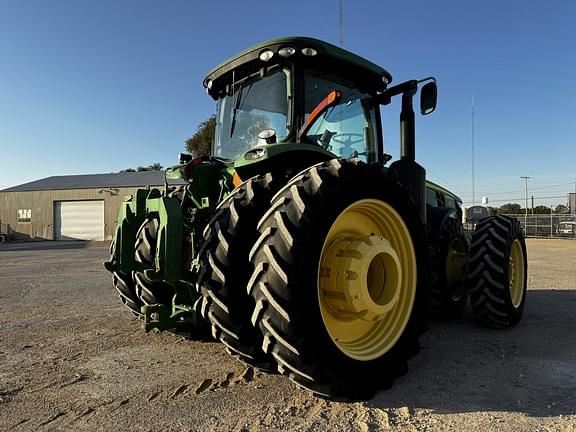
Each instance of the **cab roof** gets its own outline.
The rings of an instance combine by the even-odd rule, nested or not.
[[[253,46],[230,58],[213,69],[208,73],[203,82],[209,93],[214,98],[218,98],[218,89],[222,89],[225,84],[231,82],[233,71],[238,74],[235,78],[262,68],[289,61],[298,62],[322,69],[332,69],[343,75],[347,75],[376,91],[383,91],[392,80],[392,76],[388,71],[372,62],[341,48],[315,38],[296,36],[289,36],[266,41]],[[282,57],[277,53],[283,47],[292,47],[296,51],[290,57]],[[268,61],[260,60],[260,54],[266,50],[270,50],[274,53]],[[314,56],[305,56],[302,51],[306,48],[313,48],[318,53]]]

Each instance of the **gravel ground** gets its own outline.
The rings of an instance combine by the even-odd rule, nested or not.
[[[529,240],[528,244],[529,262],[529,290],[524,319],[512,330],[496,331],[478,327],[469,313],[453,323],[434,323],[421,340],[422,352],[410,362],[408,375],[397,380],[393,388],[364,403],[338,403],[317,399],[280,376],[257,373],[227,355],[220,344],[190,340],[168,333],[144,333],[116,296],[102,263],[107,257],[108,244],[64,243],[0,244],[0,430],[30,431],[59,430],[120,431],[265,431],[284,430],[313,431],[576,431],[576,352],[574,348],[576,324],[576,241]]]

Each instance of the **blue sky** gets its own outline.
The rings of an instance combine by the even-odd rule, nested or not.
[[[112,172],[125,168],[159,162],[165,166],[175,164],[185,141],[216,107],[200,85],[206,72],[226,58],[260,41],[283,35],[306,35],[338,44],[338,0],[280,2],[245,0],[241,2],[158,1],[0,0],[0,188],[54,175]],[[519,176],[531,176],[528,185],[536,205],[565,203],[566,192],[574,191],[576,174],[576,3],[570,0],[541,2],[512,1],[392,1],[343,0],[344,22],[344,47],[386,67],[397,81],[435,75],[439,83],[439,105],[434,115],[417,119],[417,160],[428,169],[429,178],[458,193],[468,205],[472,199],[471,150],[471,108],[475,106],[475,201],[485,194],[495,207],[509,201],[523,202],[524,184]],[[386,151],[398,155],[398,102],[383,109]]]

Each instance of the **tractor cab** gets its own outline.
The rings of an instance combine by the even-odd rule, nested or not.
[[[381,149],[378,94],[385,90],[392,77],[386,70],[362,58],[330,44],[312,38],[290,37],[264,42],[241,53],[215,68],[203,81],[207,91],[217,102],[217,123],[213,152],[214,156],[231,159],[240,158],[238,165],[253,163],[258,159],[300,150],[315,154],[320,161],[335,157],[356,158],[368,163],[378,160]],[[289,148],[283,144],[292,144]]]

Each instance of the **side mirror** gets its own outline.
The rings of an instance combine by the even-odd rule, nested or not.
[[[422,115],[426,115],[430,114],[435,110],[437,102],[437,86],[435,82],[429,82],[422,87],[420,94],[420,107]]]

